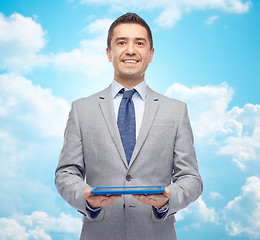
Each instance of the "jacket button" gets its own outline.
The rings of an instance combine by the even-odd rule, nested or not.
[[[127,181],[131,181],[132,178],[131,175],[127,175],[126,178]]]

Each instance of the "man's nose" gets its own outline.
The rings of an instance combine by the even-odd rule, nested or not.
[[[134,43],[130,43],[127,45],[126,54],[129,55],[135,55],[135,47]]]

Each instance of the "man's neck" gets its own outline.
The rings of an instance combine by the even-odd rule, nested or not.
[[[136,79],[122,79],[114,78],[115,80],[116,81],[124,87],[128,89],[132,89],[133,88],[139,84],[144,81],[144,78]]]

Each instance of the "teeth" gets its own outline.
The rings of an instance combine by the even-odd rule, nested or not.
[[[134,60],[126,60],[123,62],[130,63],[136,63],[138,61]]]

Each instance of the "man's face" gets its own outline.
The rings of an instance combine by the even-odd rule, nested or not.
[[[148,39],[147,30],[142,26],[138,24],[132,23],[124,23],[120,24],[114,28],[113,35],[111,41],[111,49],[107,49],[107,53],[109,61],[113,63],[114,68],[115,72],[115,80],[119,80],[123,81],[132,79],[142,81],[144,80],[144,74],[149,64],[152,60],[154,51],[153,47],[150,51],[150,44]]]

